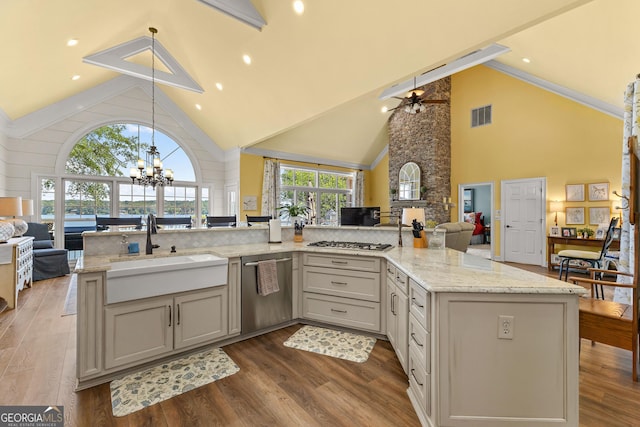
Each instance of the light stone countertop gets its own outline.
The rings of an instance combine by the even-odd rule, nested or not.
[[[386,258],[430,292],[510,293],[517,294],[572,294],[581,295],[588,292],[583,287],[464,253],[449,249],[415,249],[411,247],[396,247],[383,252],[363,250],[333,249],[310,247],[307,242],[300,243],[285,242],[277,244],[263,243],[219,246],[189,250],[180,250],[175,256],[206,253],[228,258],[283,252],[306,252],[336,254],[352,256],[374,256]],[[117,256],[90,256],[79,259],[75,268],[76,273],[100,272],[109,270],[112,262],[146,258],[168,256],[164,253],[159,255]]]

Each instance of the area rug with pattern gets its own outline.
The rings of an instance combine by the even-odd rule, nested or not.
[[[128,375],[120,379],[112,381],[110,385],[111,391],[112,411],[114,416],[118,417],[126,415],[191,390],[231,375],[239,371],[239,367],[234,362],[222,349],[216,348],[193,354],[150,368],[146,370]]]
[[[306,325],[301,328],[287,339],[284,343],[285,346],[297,349],[321,354],[360,363],[366,362],[376,342],[375,338],[365,336],[346,332],[333,330],[314,326]]]

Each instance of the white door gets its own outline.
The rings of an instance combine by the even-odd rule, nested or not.
[[[544,202],[545,198],[544,191],[545,178],[535,178],[522,180],[502,181],[502,233],[501,246],[505,261],[538,265],[543,265],[543,246]]]

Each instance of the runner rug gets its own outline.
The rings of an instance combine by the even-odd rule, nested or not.
[[[288,347],[321,354],[360,363],[367,361],[368,357],[376,342],[375,338],[313,326],[306,325],[301,328],[285,341],[284,345]]]
[[[110,385],[111,391],[112,411],[114,416],[118,417],[126,415],[191,390],[231,375],[239,371],[239,368],[227,354],[221,348],[217,348],[197,353],[139,372],[128,375],[120,379],[112,381]]]

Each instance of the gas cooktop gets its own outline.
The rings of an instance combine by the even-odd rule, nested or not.
[[[308,243],[308,246],[327,248],[345,249],[362,250],[383,251],[393,247],[391,244],[356,242],[332,241],[320,241],[316,242]]]

